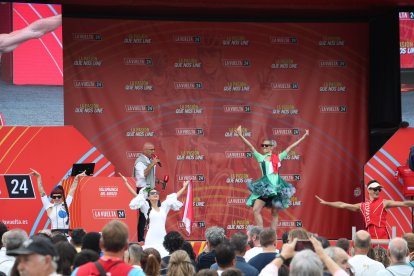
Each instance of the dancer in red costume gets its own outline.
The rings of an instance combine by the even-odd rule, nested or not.
[[[371,180],[367,185],[367,187],[369,198],[366,202],[351,204],[339,201],[333,202],[328,202],[322,199],[318,196],[314,196],[320,201],[321,204],[336,208],[346,209],[351,211],[360,212],[364,218],[366,230],[370,233],[372,239],[389,239],[390,237],[386,224],[387,208],[406,207],[414,207],[414,201],[400,201],[386,200],[379,197],[383,187],[375,180]]]

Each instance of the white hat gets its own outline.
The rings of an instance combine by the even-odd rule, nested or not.
[[[369,184],[367,188],[368,189],[378,188],[378,187],[382,188],[382,186],[377,182],[373,182]]]

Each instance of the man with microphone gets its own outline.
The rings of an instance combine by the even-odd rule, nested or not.
[[[155,154],[155,148],[152,143],[146,142],[143,147],[143,153],[139,155],[135,161],[133,175],[136,180],[137,193],[139,193],[141,189],[144,189],[148,187],[153,188],[156,182],[156,165],[161,166],[161,162]],[[146,222],[145,216],[139,209],[139,218],[137,228],[138,242],[144,241],[144,233]]]

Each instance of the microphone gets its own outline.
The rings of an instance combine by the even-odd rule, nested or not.
[[[162,190],[165,190],[166,185],[169,180],[169,175],[164,175],[163,181],[162,184]]]
[[[155,154],[150,155],[153,157],[151,158],[155,158],[158,159],[158,156]],[[161,163],[159,160],[157,163],[159,167],[162,167]]]

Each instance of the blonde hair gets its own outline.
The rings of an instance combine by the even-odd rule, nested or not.
[[[167,276],[181,275],[184,276],[191,276],[195,274],[194,266],[193,265],[188,254],[183,250],[178,250],[173,253],[172,253],[169,261],[168,268]]]

